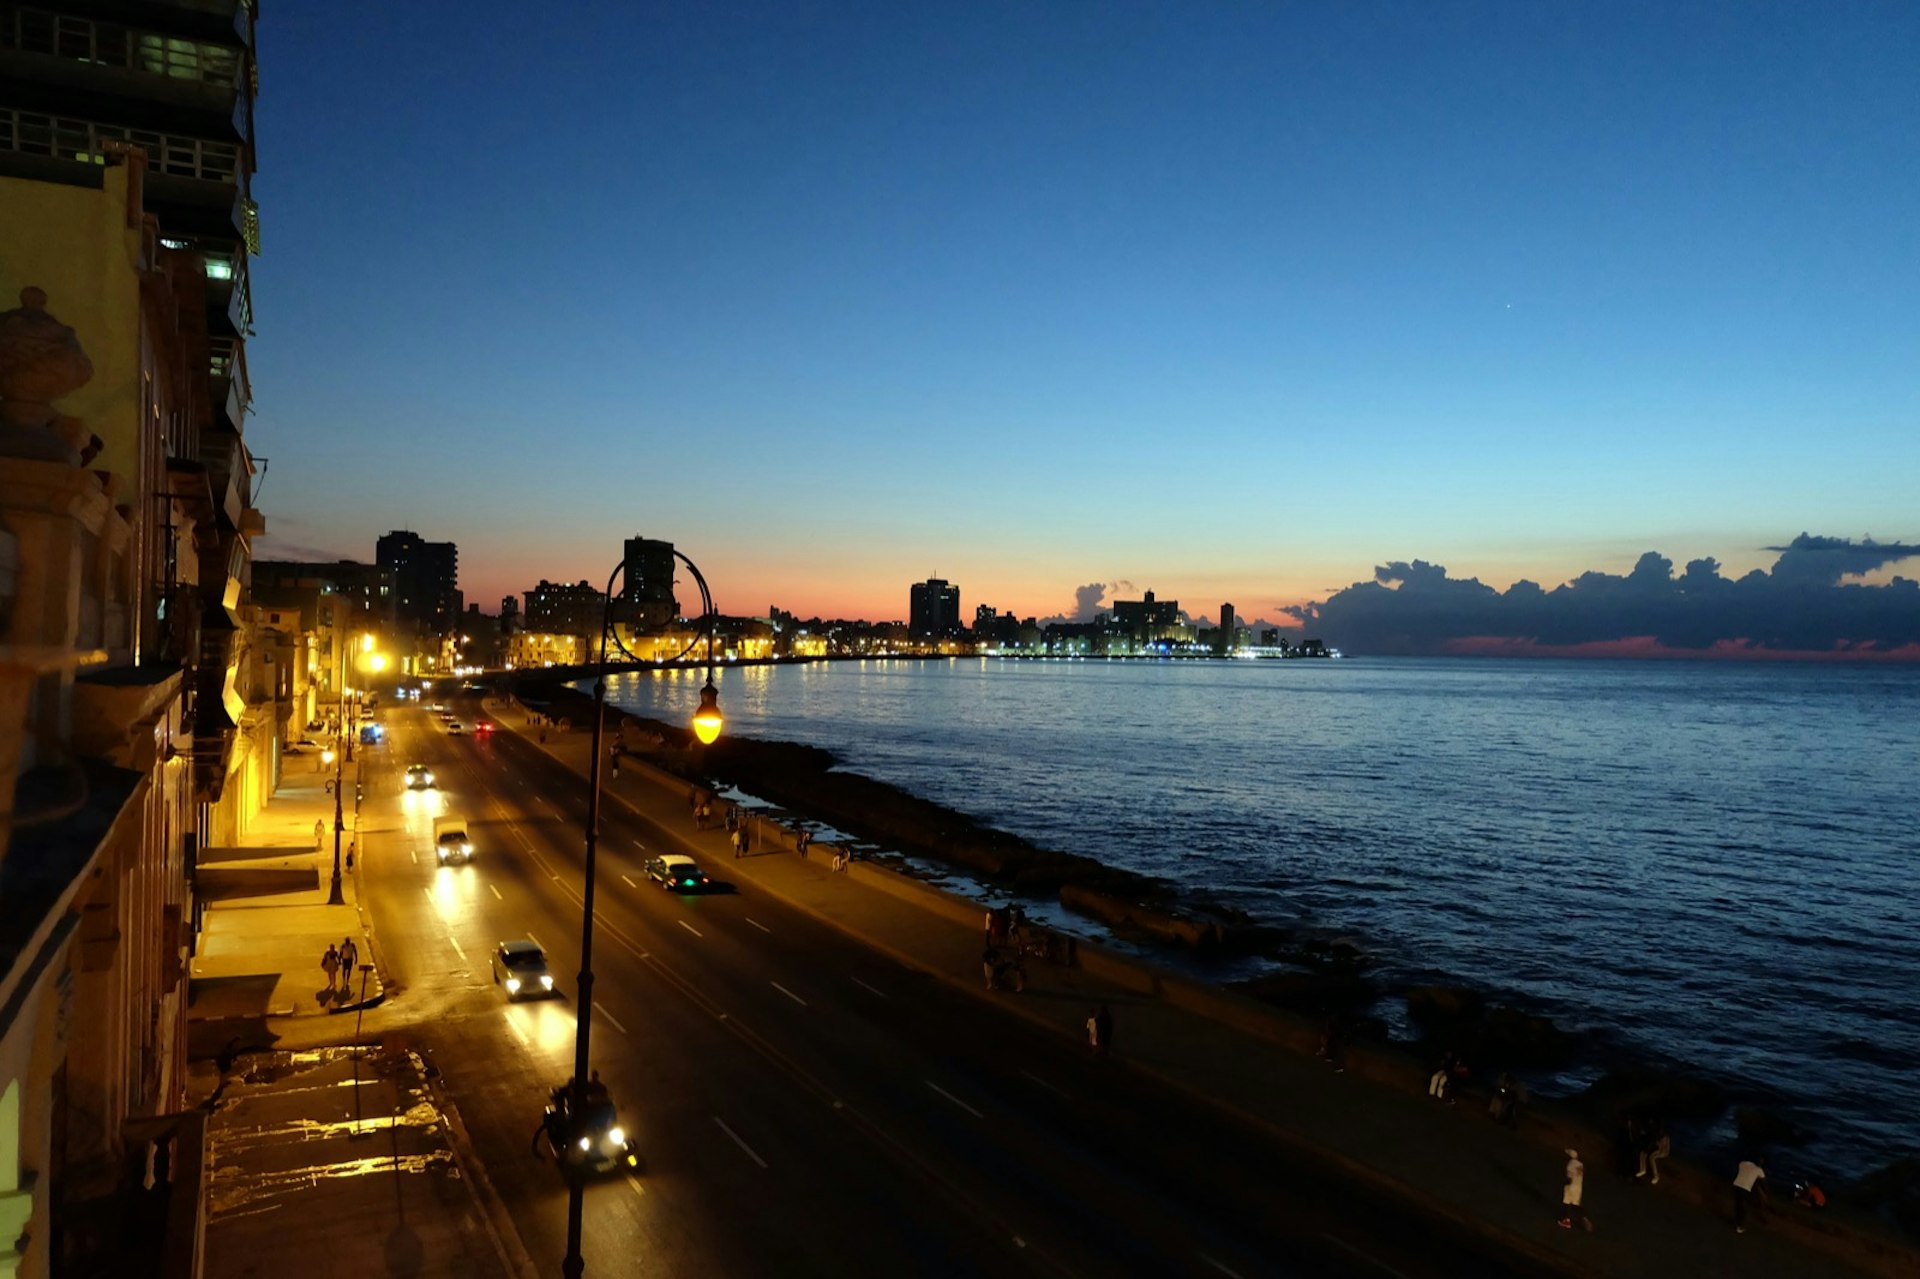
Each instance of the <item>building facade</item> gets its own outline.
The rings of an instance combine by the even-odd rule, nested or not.
[[[606,598],[600,591],[584,580],[576,584],[552,583],[543,579],[536,587],[524,592],[524,625],[529,632],[553,635],[572,635],[587,639],[597,639],[605,622]]]
[[[197,1216],[178,1213],[161,1237],[138,1210],[147,1155],[165,1145],[180,1185],[198,1168],[199,1115],[184,1111],[186,964],[194,939],[193,867],[199,850],[243,828],[270,790],[274,757],[272,691],[259,689],[245,593],[252,542],[265,528],[252,503],[253,460],[245,444],[251,255],[259,249],[253,175],[253,8],[245,3],[84,4],[0,5],[0,305],[20,304],[0,315],[0,809],[0,1269],[3,1275],[154,1271],[159,1256],[198,1255]]]
[[[376,565],[391,576],[393,614],[398,625],[414,627],[421,634],[436,637],[448,635],[458,627],[463,606],[458,584],[458,547],[452,542],[429,542],[410,530],[395,530],[379,538],[376,544]]]
[[[624,542],[625,583],[617,610],[619,619],[639,629],[668,626],[680,616],[674,589],[675,551],[671,542],[635,537]]]

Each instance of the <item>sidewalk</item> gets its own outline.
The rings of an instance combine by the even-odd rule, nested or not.
[[[281,787],[249,825],[245,846],[202,849],[197,860],[194,891],[204,910],[198,946],[190,968],[189,1022],[235,1022],[235,1032],[245,1038],[243,1023],[270,1017],[317,1016],[371,1006],[384,998],[372,944],[357,902],[355,875],[342,872],[344,905],[328,905],[333,861],[334,797],[325,789],[335,774],[309,766],[307,756],[286,759]],[[332,992],[319,962],[326,949],[350,937],[356,942],[362,972]],[[357,837],[352,820],[357,763],[344,769],[345,827],[341,836],[342,857]],[[209,1030],[204,1028],[196,1038],[205,1043]]]
[[[373,1046],[357,1056],[351,1048],[248,1054],[237,1059],[209,1103],[205,1254],[207,1275],[350,1276],[394,1275],[486,1279],[534,1272],[522,1252],[513,1268],[502,1259],[519,1246],[497,1235],[473,1179],[475,1167],[456,1116],[441,1105],[417,1054]]]
[[[1816,1218],[1777,1195],[1774,1213],[1742,1236],[1731,1229],[1731,1169],[1705,1170],[1669,1162],[1657,1189],[1611,1171],[1610,1145],[1542,1105],[1532,1108],[1520,1135],[1489,1122],[1484,1097],[1449,1108],[1424,1096],[1424,1070],[1395,1051],[1356,1046],[1348,1051],[1347,1070],[1337,1074],[1311,1053],[1318,1033],[1295,1017],[1086,944],[1077,970],[1030,963],[1026,994],[988,993],[981,973],[983,903],[969,902],[877,865],[855,861],[845,874],[831,871],[834,848],[816,842],[805,861],[794,853],[793,830],[756,817],[750,854],[736,859],[716,813],[715,829],[697,833],[687,807],[685,782],[626,758],[617,778],[603,768],[605,794],[667,829],[713,873],[760,887],[917,968],[1079,1041],[1092,1005],[1110,1005],[1116,1055],[1122,1062],[1238,1115],[1304,1150],[1568,1273],[1620,1276],[1828,1277],[1920,1274],[1920,1253],[1876,1224]],[[541,737],[520,708],[489,705],[487,714],[585,777],[591,735],[551,727]],[[1578,1146],[1586,1163],[1585,1202],[1596,1233],[1557,1229],[1565,1146]]]

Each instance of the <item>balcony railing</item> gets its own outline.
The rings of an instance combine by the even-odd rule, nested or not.
[[[244,62],[239,49],[141,30],[107,21],[22,7],[0,17],[0,44],[24,52],[229,88],[238,87]]]
[[[107,163],[106,141],[125,142],[141,148],[148,156],[151,173],[231,184],[236,183],[240,161],[239,145],[0,107],[0,150],[103,165]]]

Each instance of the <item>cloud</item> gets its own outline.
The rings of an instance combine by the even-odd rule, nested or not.
[[[1755,570],[1738,579],[1725,578],[1711,557],[1690,561],[1678,575],[1668,557],[1649,551],[1624,575],[1590,571],[1549,591],[1524,579],[1501,592],[1474,579],[1452,579],[1443,567],[1417,559],[1377,566],[1373,579],[1332,593],[1325,601],[1286,609],[1310,634],[1355,653],[1402,654],[1525,652],[1745,656],[1796,654],[1856,657],[1920,652],[1920,583],[1901,576],[1881,587],[1843,581],[1920,554],[1920,546],[1803,535],[1782,547],[1771,571]]]

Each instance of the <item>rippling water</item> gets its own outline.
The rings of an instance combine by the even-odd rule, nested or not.
[[[822,745],[846,765],[1048,845],[1199,885],[1258,917],[1355,936],[1377,958],[1388,981],[1463,980],[1654,1057],[1692,1063],[1755,1096],[1780,1095],[1817,1134],[1811,1161],[1856,1172],[1913,1147],[1920,1124],[1920,930],[1912,879],[1920,756],[1920,669],[1779,664],[1406,660],[1264,663],[1023,662],[968,659],[943,663],[873,662],[724,671],[720,686],[731,732]],[[612,700],[664,719],[690,716],[700,679],[646,674],[615,681]]]

